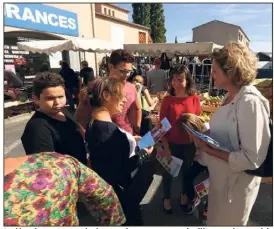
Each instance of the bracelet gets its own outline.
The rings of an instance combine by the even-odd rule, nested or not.
[[[139,161],[141,165],[147,158],[148,160],[148,154],[143,148],[139,153]]]

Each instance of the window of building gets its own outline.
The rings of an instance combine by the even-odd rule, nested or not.
[[[246,42],[246,46],[249,47],[249,42]]]
[[[104,8],[104,14],[107,14],[107,10],[108,9]]]
[[[243,37],[241,33],[239,31],[239,37],[238,37],[241,42],[243,39]]]
[[[111,10],[109,8],[108,13],[108,15],[111,16]]]
[[[115,11],[112,11],[112,16],[115,17]]]
[[[142,32],[139,32],[139,44],[146,44],[146,33]]]

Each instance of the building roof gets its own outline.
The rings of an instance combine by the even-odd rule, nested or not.
[[[130,22],[126,20],[124,20],[114,17],[107,15],[97,12],[96,11],[95,16],[104,18],[110,20],[118,22],[131,26],[145,30],[151,31],[149,30],[152,30],[148,27],[141,25]]]
[[[114,8],[120,11],[122,11],[126,13],[129,13],[130,11],[126,9],[119,7],[113,4],[103,3],[102,4],[102,5],[106,5],[110,7]]]
[[[248,40],[249,42],[250,40],[246,34],[240,26],[225,22],[218,20],[214,20],[209,22],[208,22],[193,28],[192,30],[197,29],[197,28],[205,25],[208,24],[215,22],[221,23],[233,26],[238,27]]]

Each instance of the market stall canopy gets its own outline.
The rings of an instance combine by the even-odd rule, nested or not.
[[[211,42],[201,42],[199,43],[167,43],[145,44],[126,44],[125,43],[124,48],[126,51],[135,55],[142,55],[159,56],[163,53],[167,53],[168,57],[172,57],[176,55],[181,56],[204,56],[212,54],[213,50],[216,48],[220,48],[224,47]]]
[[[90,39],[84,39],[76,38],[78,39],[70,40],[48,40],[25,42],[17,42],[17,47],[18,45],[19,50],[23,50],[32,52],[33,53],[45,53],[49,55],[50,54],[60,51],[65,51],[63,50],[72,51],[83,51],[90,52],[103,53],[107,53],[111,52],[116,49],[122,48],[122,45],[108,41],[98,39],[94,38]]]

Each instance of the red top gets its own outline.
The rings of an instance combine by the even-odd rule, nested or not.
[[[189,96],[185,98],[181,98],[173,96],[166,96],[163,101],[161,106],[160,115],[160,120],[161,120],[165,117],[168,119],[172,127],[166,134],[166,138],[169,143],[180,144],[189,144],[190,142],[189,137],[187,133],[183,134],[179,127],[177,123],[176,123],[182,113],[190,113],[198,115],[200,115],[201,111],[200,103],[200,99],[198,95],[192,95],[194,96]]]

